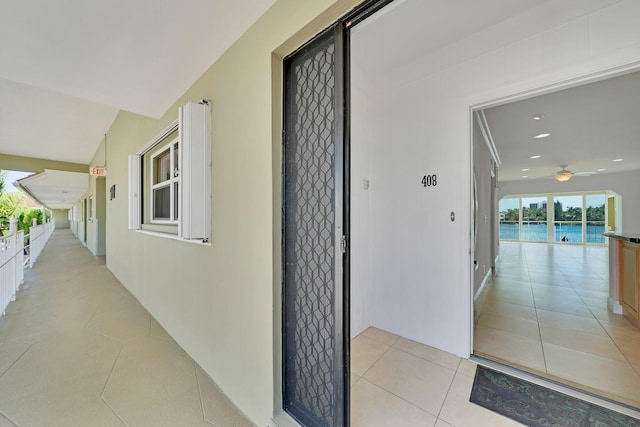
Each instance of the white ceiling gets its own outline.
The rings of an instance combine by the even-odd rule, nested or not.
[[[45,169],[44,172],[28,176],[17,181],[14,185],[21,187],[37,201],[51,209],[70,209],[82,196],[88,189],[89,183],[89,173],[83,173],[53,170]]]
[[[89,163],[97,147],[120,109],[158,118],[222,55],[222,53],[273,4],[275,0],[118,0],[98,2],[82,0],[55,2],[48,0],[0,1],[0,136],[0,153],[82,163]]]
[[[559,170],[561,164],[568,164],[568,169],[574,172],[596,172],[602,174],[640,169],[640,71],[609,79],[499,106],[484,110],[502,164],[498,176],[500,181],[510,181],[528,179],[550,179]],[[549,137],[541,139],[532,138],[539,133],[551,133]],[[544,114],[543,120],[536,121],[531,118],[537,114]],[[534,155],[540,155],[540,159],[530,159]],[[571,179],[591,179],[586,176]],[[623,162],[612,162],[621,157]],[[607,169],[601,172],[597,169]]]
[[[540,6],[545,0],[484,0],[480,1],[458,0],[397,0],[354,28],[353,33],[358,35],[352,38],[352,59],[368,74],[374,73],[378,76],[383,76],[389,71],[398,69],[453,43],[514,16]]]

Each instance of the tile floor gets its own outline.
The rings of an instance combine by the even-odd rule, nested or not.
[[[33,270],[25,270],[25,282],[15,301],[8,307],[6,316],[0,318],[0,426],[226,426],[240,427],[253,425],[223,394],[213,381],[176,343],[106,268],[103,258],[94,257],[67,229],[54,232]]]
[[[607,309],[608,285],[608,248],[529,243],[501,242],[499,263],[496,267],[496,277],[490,281],[486,301],[475,326],[474,353],[552,377],[625,403],[640,408],[640,331],[621,316],[610,313]]]
[[[503,427],[522,425],[469,402],[470,393],[476,368],[476,363],[436,349],[375,328],[370,327],[352,340],[351,349],[351,427],[427,426],[432,427]]]

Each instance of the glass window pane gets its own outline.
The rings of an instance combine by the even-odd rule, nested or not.
[[[502,240],[519,240],[519,198],[504,198],[499,201],[499,238]]]
[[[170,193],[171,187],[169,186],[158,188],[153,190],[154,203],[154,207],[153,218],[155,219],[170,220],[170,207],[171,197]]]
[[[560,196],[554,198],[554,226],[555,242],[582,243],[582,196]]]
[[[522,198],[522,240],[529,241],[547,241],[547,197],[536,197],[532,198]]]
[[[586,195],[586,243],[605,243],[605,237],[601,234],[605,232],[605,207],[606,199],[604,194],[599,194],[595,195]]]
[[[166,150],[156,157],[154,159],[154,180],[153,184],[161,183],[170,179],[171,177],[171,167],[170,163],[171,159],[170,154],[170,149],[168,148]]]

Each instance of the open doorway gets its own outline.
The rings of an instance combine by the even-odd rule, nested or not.
[[[635,185],[640,178],[640,149],[635,141],[640,128],[636,119],[640,110],[633,100],[640,96],[640,72],[632,72],[623,75],[504,104],[486,107],[474,112],[474,168],[478,174],[497,176],[495,187],[478,180],[481,186],[481,217],[490,217],[497,226],[492,234],[481,231],[474,258],[490,263],[493,271],[483,269],[474,275],[474,354],[563,382],[636,407],[640,407],[640,331],[618,313],[610,276],[608,240],[601,236],[603,232],[617,230],[631,232],[640,229],[635,210],[640,202]],[[499,252],[492,252],[499,237]],[[481,219],[479,228],[488,228]]]
[[[402,399],[388,407],[415,409],[433,425],[437,416],[454,425],[455,409],[468,404],[468,397],[446,405],[449,396],[464,396],[473,382],[473,368],[468,359],[473,350],[473,322],[474,226],[485,219],[473,206],[473,156],[470,141],[473,132],[469,109],[512,94],[582,78],[588,74],[627,65],[631,59],[615,60],[606,52],[620,50],[616,40],[604,39],[597,29],[602,7],[564,9],[562,23],[548,24],[547,16],[553,15],[558,4],[495,0],[487,4],[441,2],[441,8],[416,0],[392,2],[360,23],[342,22],[347,43],[343,44],[350,60],[342,70],[350,81],[344,113],[346,136],[341,126],[307,134],[301,144],[323,135],[345,136],[344,163],[340,157],[335,170],[345,173],[345,198],[335,191],[351,222],[344,235],[336,234],[324,254],[346,252],[347,277],[345,291],[347,307],[340,298],[337,312],[350,313],[341,332],[353,341],[344,343],[345,353],[351,351],[351,419],[381,416],[384,396]],[[314,84],[296,85],[302,96],[285,98],[285,104],[303,105],[313,117],[301,121],[313,127],[329,115],[331,102],[313,102],[313,94],[321,93],[335,81],[324,78],[316,91],[315,83],[326,69],[322,60],[342,58],[339,49],[323,54],[297,75],[314,80]],[[552,51],[541,41],[561,35],[574,38]],[[332,177],[322,180],[307,179],[300,186],[312,190],[336,181]],[[291,158],[322,166],[322,156],[312,153]],[[315,262],[323,256],[300,250],[295,253],[305,267],[311,264],[301,254]],[[299,203],[305,213],[325,197],[312,197]],[[495,187],[500,175],[499,166],[482,177]],[[564,33],[577,22],[585,38]],[[295,294],[321,311],[309,292]],[[585,48],[586,58],[575,58],[575,44]],[[332,215],[329,209],[318,209],[309,218]],[[413,380],[427,377],[429,386],[418,388]],[[607,10],[622,21],[629,11]],[[543,67],[527,61],[531,57],[546,58]],[[594,53],[587,48],[599,39],[602,50]],[[308,319],[328,318],[308,309]],[[481,271],[486,272],[496,267],[490,258]],[[301,134],[295,126],[285,132],[288,137]],[[368,412],[357,407],[359,402],[369,402]],[[497,235],[497,221],[485,220],[496,228],[488,235]],[[318,234],[324,230],[316,227],[302,230]],[[336,390],[344,385],[338,371]],[[569,63],[557,57],[571,54]],[[284,227],[293,222],[284,215]],[[416,368],[405,369],[407,359]],[[302,194],[285,190],[285,196]],[[491,203],[498,205],[497,192]],[[304,116],[292,113],[294,120]]]

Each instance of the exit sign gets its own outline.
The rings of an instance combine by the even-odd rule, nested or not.
[[[107,174],[106,168],[102,167],[94,167],[90,168],[90,174],[94,176],[106,176]]]

